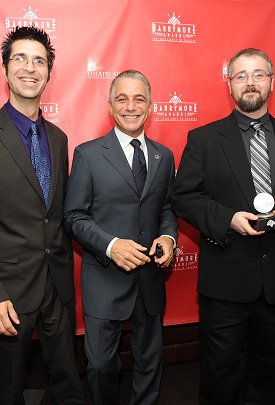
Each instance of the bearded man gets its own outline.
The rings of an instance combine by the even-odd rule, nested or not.
[[[275,231],[257,230],[251,225],[259,218],[253,204],[255,196],[262,193],[269,198],[274,197],[275,174],[275,137],[274,130],[275,120],[268,112],[268,98],[273,89],[273,69],[271,60],[265,52],[252,48],[239,51],[231,58],[228,68],[228,82],[230,93],[235,102],[234,111],[227,117],[191,131],[182,158],[173,190],[172,202],[175,213],[200,230],[200,257],[198,287],[200,305],[201,361],[200,404],[236,405],[241,403],[247,405],[267,405],[275,403],[275,269]],[[245,382],[242,381],[242,346],[245,335],[248,335],[248,359],[246,365]]]

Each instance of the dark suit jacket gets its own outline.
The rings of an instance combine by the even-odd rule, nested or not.
[[[174,179],[174,161],[172,152],[162,145],[146,138],[148,153],[149,164],[146,182],[142,195],[140,196],[130,167],[113,129],[105,136],[83,144],[76,148],[65,203],[65,226],[70,235],[84,247],[84,251],[82,263],[82,286],[84,311],[88,314],[105,319],[115,319],[120,320],[128,318],[132,311],[139,286],[149,313],[155,315],[162,310],[165,298],[165,292],[162,271],[152,263],[131,272],[127,272],[116,266],[114,262],[106,257],[106,250],[111,240],[115,237],[131,239],[150,249],[153,239],[163,234],[168,234],[176,239],[177,233],[177,226],[175,217],[171,210],[170,197],[170,192]]]
[[[190,131],[188,141],[181,160],[175,183],[172,200],[173,207],[177,215],[196,227],[201,233],[198,288],[199,292],[211,297],[237,302],[251,302],[257,299],[263,285],[268,303],[275,304],[275,233],[272,231],[262,236],[253,237],[243,236],[233,231],[229,231],[229,226],[234,213],[238,211],[244,211],[256,213],[253,203],[255,191],[249,164],[243,141],[235,116],[231,114],[230,116],[197,129]],[[274,120],[271,116],[272,121],[274,126]]]
[[[34,169],[16,128],[9,118],[4,107],[0,111],[0,188],[1,192],[0,207],[0,301],[11,300],[17,313],[26,313],[35,310],[39,305],[43,297],[47,272],[49,268],[60,297],[66,303],[73,295],[73,273],[71,248],[70,243],[62,228],[62,217],[64,194],[67,178],[68,169],[67,148],[67,138],[63,132],[51,123],[44,121],[49,143],[52,173],[52,180],[49,203],[47,209],[44,204],[42,191]]]

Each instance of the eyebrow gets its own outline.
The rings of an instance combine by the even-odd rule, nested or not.
[[[23,56],[27,57],[27,54],[22,52],[20,52],[13,54],[13,58],[15,56]],[[31,58],[34,59],[36,59],[37,58],[45,60],[48,60],[42,56],[38,55],[35,56]]]
[[[264,69],[258,68],[256,69],[254,69],[253,72],[262,71],[266,71]],[[243,70],[242,70],[238,72],[237,71],[237,75],[239,73],[245,73],[248,71],[245,69]]]
[[[136,94],[135,93],[134,98],[142,98],[146,101],[147,101],[147,97],[142,94]],[[124,93],[122,93],[118,94],[115,98],[115,100],[116,100],[121,97],[129,98],[128,97],[128,95]]]

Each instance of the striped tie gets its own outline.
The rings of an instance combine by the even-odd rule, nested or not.
[[[255,188],[257,194],[262,192],[266,192],[272,194],[271,179],[270,165],[267,144],[266,140],[265,133],[262,129],[262,123],[257,121],[253,121],[250,125],[255,131],[250,143],[251,167],[251,171]]]

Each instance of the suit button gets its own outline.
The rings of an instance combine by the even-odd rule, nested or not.
[[[44,221],[45,224],[49,223],[48,222],[48,218],[45,218]]]
[[[268,256],[267,254],[263,254],[262,258],[263,260],[267,260]]]
[[[47,248],[45,251],[46,255],[50,254],[50,249]]]
[[[139,234],[142,235],[144,234],[144,231],[143,230],[139,230]]]

